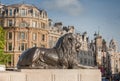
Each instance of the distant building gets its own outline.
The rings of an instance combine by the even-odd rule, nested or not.
[[[96,61],[95,61],[97,66],[102,70],[102,76],[110,76],[112,74],[116,74],[120,72],[120,52],[118,52],[117,45],[116,41],[113,39],[111,40],[108,46],[107,47],[107,42],[102,38],[103,37],[98,34],[100,33],[96,34],[95,32],[95,55]]]
[[[90,51],[87,51],[81,50],[78,55],[78,58],[79,64],[86,66],[90,66],[94,67],[95,66],[94,63],[94,56],[93,52],[89,50]]]
[[[81,65],[88,66],[94,66],[92,67],[96,66],[101,70],[102,74],[102,76],[106,76],[106,77],[111,75],[112,74],[118,74],[116,73],[120,72],[120,52],[118,52],[117,45],[116,41],[113,38],[110,42],[108,47],[106,40],[102,38],[102,37],[99,33],[99,32],[94,34],[94,40],[93,40],[90,42],[86,32],[82,33],[84,34],[79,34],[78,32],[77,37],[78,38],[82,45],[81,46],[81,50],[78,54],[78,60]]]
[[[120,52],[118,52],[118,49],[116,41],[113,39],[112,39],[109,44],[109,52],[110,58],[111,70],[112,74],[116,74],[120,72]]]
[[[79,53],[78,54],[78,61],[80,65],[88,66],[89,68],[89,66],[94,67],[95,66],[94,59],[95,61],[94,54],[94,50],[93,52],[92,48],[91,44],[93,43],[90,43],[88,37],[87,36],[87,32],[85,32],[81,35],[79,32],[77,35],[77,37],[81,43],[81,49]]]
[[[50,25],[49,30],[49,47],[52,48],[56,45],[57,41],[62,34],[61,35],[62,27],[62,22],[58,22],[60,23],[55,23],[54,25]]]
[[[53,24],[50,24],[49,28],[48,32],[49,30],[49,47],[51,48],[55,46],[60,36],[61,36],[67,33],[75,33],[75,31],[74,26],[67,26],[69,27],[63,26],[62,22],[57,22]],[[53,20],[51,20],[50,23],[53,23],[51,21]]]
[[[100,70],[101,68],[102,76],[105,76],[106,75],[108,70],[107,71],[108,67],[109,62],[108,64],[108,59],[107,59],[109,55],[108,54],[106,42],[99,33],[99,31],[97,35],[97,33],[94,34],[95,38],[94,45],[95,43],[95,65],[97,65]]]
[[[95,37],[95,52],[96,64],[97,66],[102,65],[102,42],[103,40],[101,35],[100,37],[100,35],[95,33],[94,35]]]

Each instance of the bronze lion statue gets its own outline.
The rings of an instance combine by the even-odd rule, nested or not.
[[[37,68],[46,68],[50,69],[54,68],[59,69],[65,68],[63,69],[70,69],[77,68],[78,63],[77,60],[77,52],[79,52],[81,44],[80,43],[77,39],[75,34],[69,33],[67,34],[66,34],[60,37],[55,47],[49,49],[45,48],[35,47],[29,49],[22,53],[18,61],[17,66],[18,69]]]

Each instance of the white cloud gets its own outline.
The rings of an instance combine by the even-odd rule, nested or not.
[[[43,2],[41,2],[41,5],[45,8],[51,10],[55,10],[60,12],[64,12],[72,15],[79,15],[82,10],[82,8],[79,0],[43,0]]]

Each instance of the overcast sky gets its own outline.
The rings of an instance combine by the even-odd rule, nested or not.
[[[93,38],[93,34],[99,30],[101,35],[102,35],[109,43],[110,39],[114,38],[118,43],[120,46],[120,0],[2,0],[0,1],[4,4],[21,3],[24,1],[24,2],[29,4],[33,4],[42,9],[45,9],[47,11],[49,18],[50,18],[54,21],[52,22],[63,22],[63,25],[67,25],[65,26],[71,25],[75,26],[76,32],[80,32],[81,33],[85,31],[87,31],[88,35],[91,39]]]

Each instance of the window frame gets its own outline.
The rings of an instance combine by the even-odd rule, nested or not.
[[[37,33],[33,33],[32,38],[34,41],[37,40]]]
[[[20,9],[20,16],[27,16],[27,10],[25,9]]]
[[[11,9],[9,9],[9,16],[12,16],[13,14],[13,10]]]
[[[42,34],[41,40],[44,41],[45,41],[45,34]]]
[[[13,26],[13,22],[11,18],[9,21],[8,19],[8,27],[12,27]]]
[[[8,45],[8,51],[12,51],[13,49],[12,42],[9,42]]]
[[[11,40],[12,38],[12,32],[8,32],[8,39]],[[10,35],[11,33],[11,37]]]

